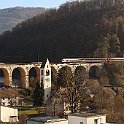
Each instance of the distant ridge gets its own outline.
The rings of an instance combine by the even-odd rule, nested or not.
[[[16,7],[12,8],[0,9],[0,34],[5,31],[8,30],[10,30],[14,27],[19,23],[20,23],[25,20],[32,17],[45,12],[45,8],[39,7]]]

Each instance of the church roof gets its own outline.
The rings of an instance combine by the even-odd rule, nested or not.
[[[44,59],[42,62],[41,68],[44,68],[47,61],[47,59]]]

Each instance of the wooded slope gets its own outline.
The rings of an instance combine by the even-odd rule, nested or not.
[[[97,48],[98,40],[100,37],[104,37],[107,34],[117,34],[121,44],[120,43],[121,48],[121,52],[123,52],[124,46],[124,0],[89,0],[91,1],[77,2],[68,2],[62,5],[57,9],[50,9],[44,14],[39,15],[30,19],[19,24],[14,28],[13,28],[12,32],[5,32],[0,38],[0,56],[16,56],[16,59],[13,60],[21,62],[36,61],[36,54],[39,53],[40,60],[46,57],[52,61],[56,61],[64,57],[94,57],[94,52]],[[8,59],[4,57],[5,58],[1,58],[1,61],[6,62],[11,61],[12,57]],[[27,56],[26,58],[25,60],[25,56]]]

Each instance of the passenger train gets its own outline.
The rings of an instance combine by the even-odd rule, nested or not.
[[[116,61],[124,61],[124,58],[63,58],[62,61],[64,63],[71,63],[84,62],[84,63],[87,62],[103,62]]]

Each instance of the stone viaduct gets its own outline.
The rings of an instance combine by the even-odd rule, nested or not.
[[[24,88],[29,88],[29,78],[30,74],[29,76],[31,70],[34,69],[36,73],[36,77],[34,78],[37,78],[37,81],[41,82],[41,78],[44,79],[48,77],[44,74],[44,77],[41,73],[41,71],[42,69],[40,68],[46,68],[47,71],[47,66],[41,66],[43,65],[42,61],[41,63],[35,62],[37,63],[31,63],[15,64],[9,64],[1,63],[0,65],[0,69],[3,73],[4,81],[4,85],[8,86],[12,86],[13,82],[13,74],[14,70],[19,70],[20,74],[20,86]],[[75,72],[76,69],[78,69],[78,67],[82,67],[85,71],[85,74],[86,72],[88,76],[90,74],[89,72],[93,70],[98,71],[96,70],[101,70],[103,65],[103,63],[67,63],[55,64],[51,64],[50,62],[51,71],[49,75],[51,76],[53,67],[57,72],[63,67],[67,66],[71,68],[72,72]],[[46,73],[45,71],[44,73]],[[51,83],[50,81],[49,83]]]
[[[88,77],[91,76],[91,75],[93,72],[98,73],[100,72],[103,66],[103,62],[101,63],[69,63],[55,64],[51,64],[51,71],[53,67],[57,72],[58,73],[60,69],[62,69],[64,67],[70,67],[72,72],[73,73],[74,73],[79,70],[81,70],[79,69],[83,70],[83,74],[84,72]]]
[[[28,63],[18,64],[9,64],[1,63],[0,65],[0,69],[3,71],[4,75],[3,74],[4,80],[4,85],[8,86],[12,86],[12,77],[14,70],[18,69],[20,73],[20,86],[24,88],[28,88],[29,86],[29,74],[31,69],[35,69],[37,74],[37,79],[39,82],[40,78],[40,70],[41,64],[39,63],[30,63],[26,64]]]
[[[98,69],[102,69],[103,63],[64,63],[60,64],[50,64],[52,65],[50,66],[55,68],[57,72],[63,67],[67,66],[71,68],[72,72],[74,72],[75,71],[77,67],[83,67],[85,69],[86,73],[89,73],[90,69],[94,68]]]

